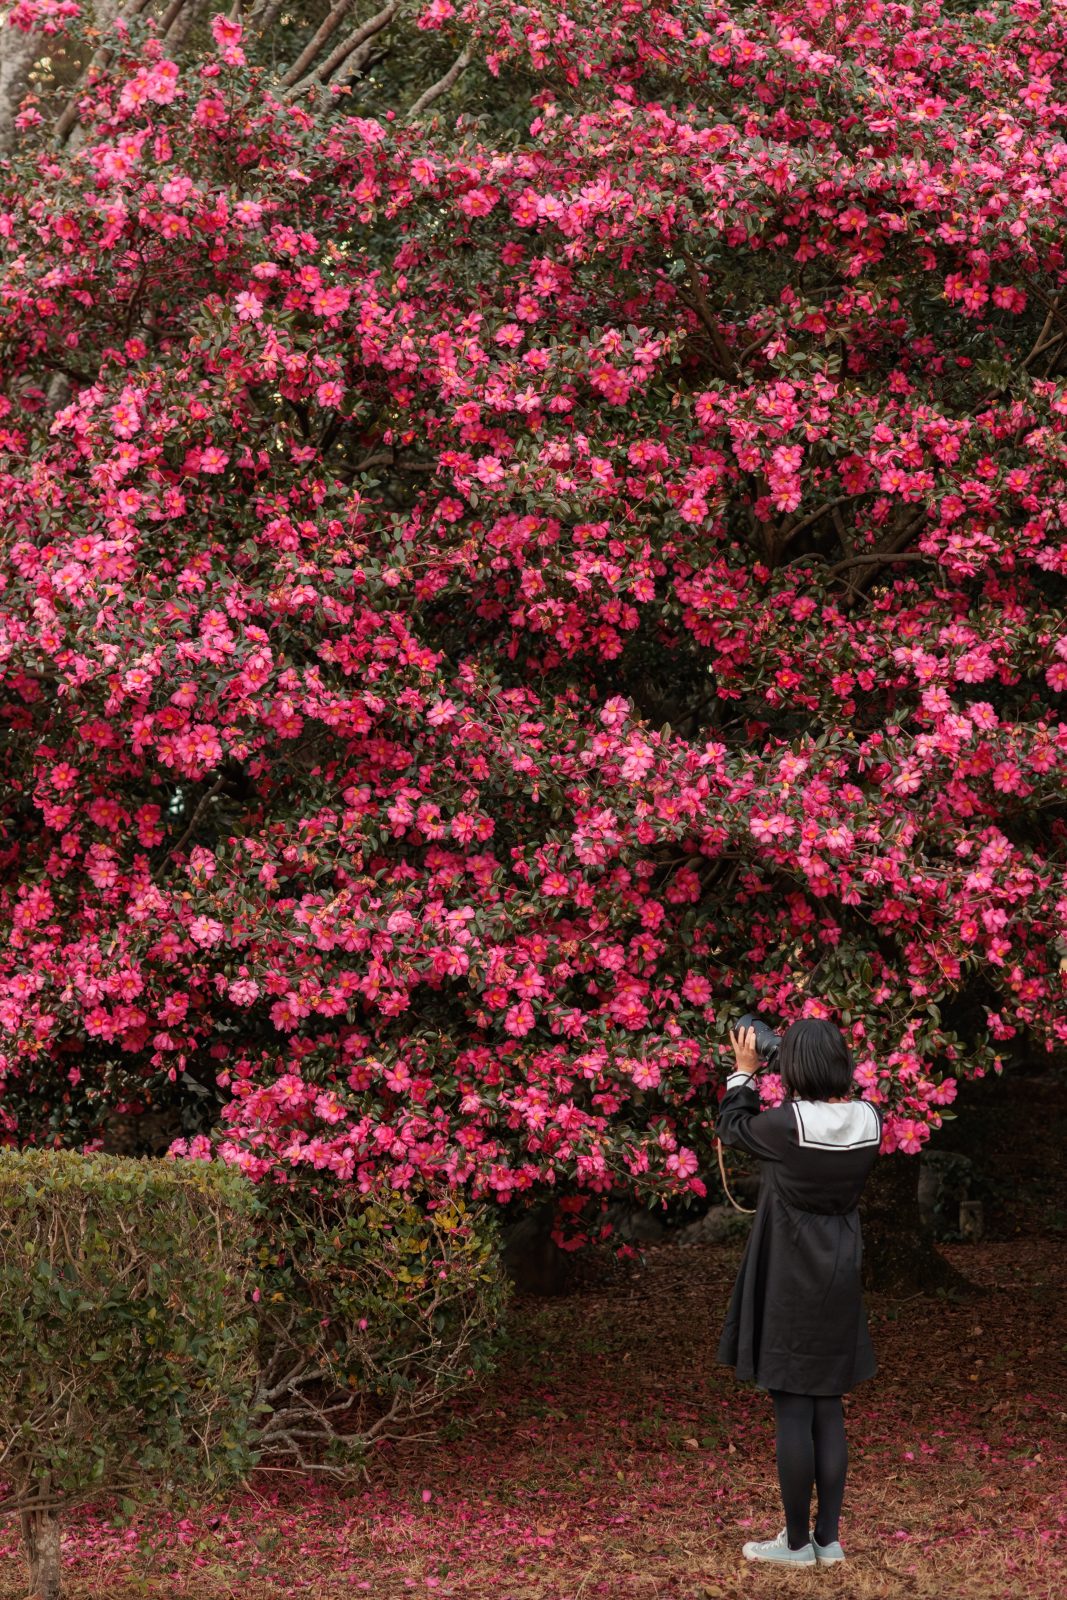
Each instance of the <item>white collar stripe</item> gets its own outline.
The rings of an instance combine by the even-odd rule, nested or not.
[[[818,1101],[793,1102],[799,1146],[811,1148],[851,1150],[881,1143],[881,1131],[877,1111],[868,1101],[854,1100],[835,1104]]]

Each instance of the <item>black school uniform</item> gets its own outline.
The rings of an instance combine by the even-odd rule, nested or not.
[[[716,1130],[723,1144],[746,1150],[760,1158],[761,1180],[756,1212],[727,1313],[716,1359],[735,1367],[737,1379],[754,1382],[758,1387],[812,1395],[839,1395],[875,1374],[877,1367],[861,1291],[862,1236],[857,1204],[881,1143],[882,1115],[870,1101],[789,1101],[764,1112],[748,1074],[736,1072],[729,1076]]]

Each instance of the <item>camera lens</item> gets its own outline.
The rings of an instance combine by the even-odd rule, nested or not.
[[[771,1064],[776,1060],[782,1037],[755,1015],[747,1012],[736,1025],[735,1034],[751,1028],[755,1031],[755,1046],[758,1058],[765,1064]]]

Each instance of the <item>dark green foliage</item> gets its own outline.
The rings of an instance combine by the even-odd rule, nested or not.
[[[4,1393],[2,1474],[8,1487],[1,1507],[56,1512],[102,1492],[134,1493],[142,1484],[162,1479],[214,1483],[247,1467],[246,1413],[254,1378],[254,1318],[250,1316],[243,1231],[250,1186],[235,1172],[214,1164],[149,1162],[62,1152],[0,1151],[0,1383]]]

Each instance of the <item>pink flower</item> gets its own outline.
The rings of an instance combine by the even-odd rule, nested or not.
[[[430,0],[430,2],[419,15],[416,22],[418,28],[426,30],[433,30],[440,29],[456,12],[451,0]]]
[[[506,1013],[504,1021],[505,1028],[509,1034],[520,1037],[530,1032],[535,1024],[535,1015],[532,1007],[526,1000],[510,1007]]]
[[[1020,769],[1015,761],[1005,760],[996,764],[993,770],[992,777],[993,787],[1002,792],[1009,793],[1022,792],[1025,788]]]
[[[658,1086],[661,1080],[661,1074],[660,1069],[656,1064],[645,1059],[639,1059],[632,1064],[631,1071],[631,1076],[636,1087],[642,1090],[651,1090]]]
[[[681,1145],[678,1150],[668,1155],[665,1165],[666,1170],[674,1176],[681,1179],[686,1178],[698,1171],[699,1167],[698,1159],[694,1151]]]
[[[904,1118],[891,1114],[886,1117],[883,1132],[883,1151],[887,1152],[895,1149],[907,1154],[916,1154],[929,1139],[930,1129],[928,1125],[913,1119]]]
[[[318,1094],[314,1103],[315,1114],[328,1123],[336,1123],[342,1120],[346,1113],[346,1108],[333,1091]]]
[[[309,1097],[310,1092],[302,1079],[294,1074],[284,1074],[273,1083],[270,1091],[272,1098],[279,1107],[290,1109],[303,1106]]]
[[[240,43],[243,36],[243,27],[241,23],[230,18],[223,14],[216,14],[211,18],[210,27],[214,42],[221,48]]]
[[[503,483],[506,475],[502,464],[498,457],[491,455],[480,457],[475,466],[475,475],[480,482],[488,486]]]
[[[263,314],[263,307],[259,297],[249,291],[242,291],[236,297],[234,303],[239,321],[260,320]]]
[[[787,814],[776,810],[766,817],[754,817],[750,819],[749,828],[753,836],[761,842],[770,842],[777,838],[791,835],[795,830],[795,824]]]
[[[348,307],[351,301],[351,292],[347,287],[340,285],[334,285],[317,290],[312,294],[310,303],[313,313],[326,318],[334,318],[340,316]]]

